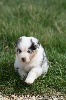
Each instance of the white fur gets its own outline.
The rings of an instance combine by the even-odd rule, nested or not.
[[[15,58],[14,68],[17,69],[18,67],[18,72],[22,79],[26,76],[25,82],[29,84],[32,84],[34,81],[36,79],[40,76],[45,73],[47,73],[49,65],[48,67],[48,61],[44,50],[42,46],[41,47],[41,43],[38,49],[38,47],[37,47],[35,56],[30,60],[29,57],[30,59],[31,54],[27,53],[28,48],[31,44],[30,40],[31,38],[33,42],[37,45],[37,41],[39,40],[33,37],[28,37],[22,36],[24,37],[19,37],[22,38],[22,41],[19,42],[17,47],[16,48],[16,49],[19,48],[23,51],[19,54],[17,55],[16,53],[16,60]],[[21,58],[24,57],[26,58],[26,61],[24,62],[22,62]],[[44,56],[44,60],[43,58]]]

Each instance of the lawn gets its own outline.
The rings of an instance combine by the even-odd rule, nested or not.
[[[39,94],[43,95],[44,93],[48,93],[52,94],[55,92],[61,92],[62,94],[66,94],[66,0],[0,0],[0,92],[7,94],[7,95],[10,94],[16,93],[17,94]],[[39,39],[41,43],[44,48],[48,58],[49,62],[49,67],[50,65],[48,72],[46,76],[43,75],[36,80],[32,85],[28,85],[22,81],[21,81],[19,76],[17,72],[16,74],[14,70],[15,50],[15,45],[18,38],[24,35],[29,36],[33,36]]]

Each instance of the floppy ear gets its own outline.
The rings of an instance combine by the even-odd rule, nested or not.
[[[22,37],[21,37],[17,40],[16,44],[16,48],[20,42],[21,40],[22,42]]]
[[[37,47],[34,41],[31,39],[31,44],[30,48],[31,50],[35,50]]]
[[[34,50],[37,48],[39,48],[40,44],[38,40],[39,39],[33,38],[32,37],[31,42],[32,46],[30,47],[34,48]]]

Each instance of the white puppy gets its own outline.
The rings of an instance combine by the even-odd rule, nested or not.
[[[37,39],[33,37],[29,37],[23,36],[19,38],[17,42],[16,49],[16,57],[14,65],[15,70],[18,70],[18,72],[22,79],[25,78],[26,78],[25,81],[26,83],[31,84],[33,83],[35,79],[37,79],[40,75],[41,77],[41,74],[47,73],[49,65],[48,67],[48,61],[45,53],[43,48],[39,42],[38,39]]]

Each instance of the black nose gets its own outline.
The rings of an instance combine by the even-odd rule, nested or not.
[[[22,61],[25,62],[26,60],[25,56],[23,59],[22,57]]]

